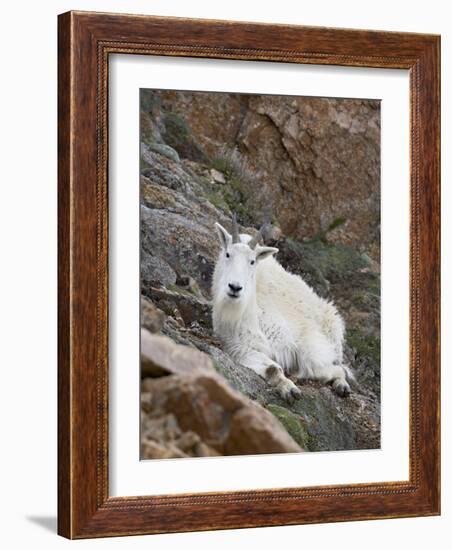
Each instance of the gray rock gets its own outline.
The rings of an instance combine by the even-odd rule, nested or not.
[[[211,330],[212,326],[211,321],[211,308],[209,303],[204,299],[196,296],[185,290],[172,285],[172,289],[154,287],[150,285],[142,285],[142,292],[156,304],[168,315],[173,315],[176,308],[182,318],[184,325],[191,325],[195,322]]]
[[[166,265],[170,265],[173,273],[190,275],[197,281],[203,290],[209,293],[211,278],[201,277],[200,270],[203,266],[201,260],[212,265],[218,253],[219,247],[216,236],[213,232],[213,218],[210,224],[208,219],[201,217],[197,219],[187,211],[185,215],[163,209],[150,209],[142,206],[141,226],[142,244],[142,264],[146,265],[148,261],[152,262],[151,258],[160,258]],[[164,284],[174,284],[176,279],[167,269],[165,273],[166,280],[160,280]],[[145,280],[153,280],[150,273]],[[164,265],[160,265],[159,269],[163,271]],[[152,272],[153,267],[148,270]]]
[[[163,327],[166,315],[159,309],[148,299],[141,295],[141,326],[143,327],[152,333],[156,333],[160,332]]]
[[[216,183],[224,184],[226,183],[226,179],[224,174],[221,172],[213,168],[210,171],[210,173],[213,179]]]
[[[180,158],[176,150],[168,145],[161,143],[150,141],[146,143],[150,150],[155,152],[175,162],[180,162]],[[143,157],[149,159],[149,156],[143,144],[142,147],[142,153]]]
[[[141,283],[145,286],[154,283],[158,281],[163,284],[167,285],[174,284],[177,277],[175,272],[165,260],[157,256],[152,255],[143,249],[141,267]]]

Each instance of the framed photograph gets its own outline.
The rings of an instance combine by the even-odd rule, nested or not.
[[[58,530],[67,539],[434,515],[440,514],[440,353],[439,330],[440,216],[439,75],[440,37],[432,35],[80,12],[59,15],[58,200],[59,215]]]

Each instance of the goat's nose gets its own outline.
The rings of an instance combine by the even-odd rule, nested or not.
[[[236,293],[240,292],[242,289],[243,288],[239,283],[233,282],[234,283],[229,283],[229,285],[228,285],[231,290],[232,291]]]

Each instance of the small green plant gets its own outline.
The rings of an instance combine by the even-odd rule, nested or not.
[[[165,130],[163,134],[164,139],[167,144],[171,145],[170,141],[178,143],[183,142],[189,139],[191,135],[190,129],[187,123],[184,118],[177,113],[173,112],[166,112],[164,115]]]
[[[252,179],[253,175],[249,165],[247,161],[236,147],[230,148],[223,146],[211,162],[211,167],[225,174],[229,179],[237,181],[244,185]]]
[[[337,228],[343,225],[347,222],[347,219],[343,217],[339,217],[335,219],[327,226],[327,228],[319,231],[319,233],[313,238],[319,240],[325,243],[328,243],[328,234]]]
[[[170,111],[164,113],[164,118],[163,118],[165,130],[162,133],[162,137],[166,144],[176,150],[181,157],[188,158],[196,162],[205,162],[207,159],[205,154],[201,147],[195,142],[191,129],[185,119],[178,113]]]
[[[347,343],[356,350],[357,356],[358,359],[371,358],[377,366],[380,364],[381,348],[380,338],[372,335],[367,334],[357,329],[349,329],[346,335]]]
[[[311,450],[312,444],[311,438],[306,428],[305,423],[301,417],[288,409],[275,404],[269,404],[267,408],[280,422],[293,439],[306,451]]]
[[[336,218],[328,227],[326,231],[326,233],[327,233],[346,223],[347,219],[343,217],[338,217],[340,218]]]
[[[235,212],[239,222],[246,225],[250,225],[254,224],[254,218],[252,209],[248,199],[247,189],[254,176],[252,171],[247,161],[237,148],[230,148],[223,146],[211,162],[210,167],[215,169],[222,173],[226,176],[226,185],[222,185],[219,189],[217,185],[214,193],[221,196],[221,202],[227,206],[228,213]]]

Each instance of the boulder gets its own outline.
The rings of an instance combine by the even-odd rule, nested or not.
[[[157,308],[150,300],[143,296],[141,296],[141,326],[143,327],[152,333],[156,333],[160,332],[163,327],[165,319],[165,315],[164,312]]]
[[[160,376],[170,374],[177,374],[181,375],[205,371],[212,372],[213,370],[209,357],[205,354],[195,349],[185,346],[177,346],[168,337],[161,335],[153,335],[142,327],[141,332],[141,371],[142,377],[153,376]]]
[[[183,456],[200,456],[299,452],[303,449],[293,440],[274,415],[230,386],[226,380],[216,372],[208,355],[190,347],[177,344],[167,337],[151,334],[142,328],[141,339],[141,358],[143,373],[150,372],[152,377],[146,377],[142,382],[142,457],[165,458]],[[159,370],[162,376],[155,377]]]

